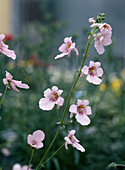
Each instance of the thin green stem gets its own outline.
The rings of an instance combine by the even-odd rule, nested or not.
[[[79,88],[82,84],[85,78],[85,74],[82,80],[79,85],[75,88],[75,92],[78,88],[79,90]]]
[[[43,165],[49,161],[50,159],[54,157],[59,150],[63,147],[65,143],[63,144],[62,144],[54,154],[44,162],[41,164]]]
[[[32,152],[28,166],[27,170],[29,170],[30,164],[32,160],[34,153],[34,149],[32,147]]]
[[[58,130],[54,137],[49,146],[42,159],[39,163],[36,169],[37,170],[39,169],[43,162],[48,153],[52,146],[55,140],[60,132],[60,129],[58,129]]]
[[[58,105],[56,109],[57,109],[57,116],[59,120],[59,123],[61,121],[60,118],[58,110]]]
[[[71,121],[73,119],[70,119],[63,124],[65,125]]]
[[[115,164],[116,166],[120,166],[125,167],[125,164]]]
[[[0,108],[2,104],[5,97],[7,90],[8,86],[7,84],[2,98],[0,104]]]

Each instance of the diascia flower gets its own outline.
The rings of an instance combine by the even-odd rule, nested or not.
[[[4,85],[8,85],[8,89],[11,89],[12,86],[13,90],[17,91],[15,92],[20,92],[16,87],[16,86],[20,88],[29,89],[29,86],[27,84],[23,84],[22,81],[13,80],[13,76],[8,72],[6,70],[6,78],[3,79],[3,81]]]
[[[31,145],[30,146],[35,148],[38,149],[43,147],[43,145],[42,141],[44,140],[45,136],[44,132],[42,130],[38,130],[34,132],[32,136],[30,133],[27,138],[27,143]]]
[[[101,67],[100,69],[101,63],[100,62],[96,62],[90,61],[89,66],[88,68],[88,66],[84,66],[81,70],[82,73],[81,73],[80,77],[84,76],[82,75],[87,75],[86,81],[87,79],[89,82],[97,85],[101,83],[103,81],[98,77],[102,77],[103,73],[103,71]]]
[[[17,163],[13,165],[12,170],[27,170],[28,166],[27,165],[21,166],[21,165]],[[32,169],[31,168],[32,164],[31,166],[30,164],[29,170],[34,170]]]
[[[65,143],[65,147],[67,151],[68,149],[67,145],[70,144],[71,144],[73,148],[74,148],[74,147],[82,152],[85,152],[85,150],[79,143],[79,141],[74,135],[76,131],[74,130],[73,130],[69,131],[68,137],[67,135],[65,138],[64,138],[66,142]]]
[[[4,34],[0,34],[0,53],[2,53],[11,58],[14,60],[16,59],[16,56],[14,51],[13,50],[9,50],[8,47],[8,45],[5,45],[2,40],[6,37],[5,36]]]
[[[69,55],[67,56],[70,57],[71,51],[75,51],[77,56],[79,55],[78,51],[75,47],[75,43],[72,43],[72,37],[67,37],[64,39],[64,43],[59,47],[59,51],[62,52],[62,53],[56,56],[55,59],[61,58],[65,56],[65,55]]]
[[[90,120],[88,116],[86,115],[91,115],[92,114],[91,109],[91,107],[86,105],[90,104],[89,103],[89,101],[87,100],[83,100],[83,101],[79,99],[77,101],[77,105],[74,104],[70,106],[69,111],[70,113],[71,111],[70,118],[72,118],[74,113],[77,115],[75,117],[77,121],[78,122],[82,125],[86,125],[90,124]]]
[[[58,87],[54,86],[52,87],[52,91],[49,87],[48,89],[44,91],[44,97],[46,98],[41,98],[39,102],[39,105],[40,109],[45,110],[52,110],[55,104],[59,105],[58,106],[58,108],[63,105],[64,101],[64,100],[60,95],[62,94],[63,90],[58,89]]]
[[[112,29],[110,25],[105,23],[104,24],[100,23],[97,23],[93,24],[89,27],[95,27],[95,26],[99,27],[100,31],[99,33],[95,34],[94,35],[95,39],[94,46],[99,54],[103,54],[105,50],[103,46],[107,46],[111,44],[112,42],[111,38],[112,34]]]

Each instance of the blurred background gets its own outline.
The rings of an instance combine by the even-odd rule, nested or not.
[[[106,15],[106,22],[110,24],[113,28],[112,45],[105,47],[105,53],[99,56],[93,46],[86,61],[87,66],[90,60],[100,61],[105,74],[102,79],[103,83],[98,86],[90,84],[86,81],[74,94],[70,104],[76,103],[77,98],[90,100],[90,104],[93,113],[90,117],[91,123],[88,127],[83,127],[78,124],[75,119],[61,133],[57,140],[56,145],[54,145],[48,156],[52,155],[57,148],[64,142],[64,138],[67,134],[68,130],[76,129],[76,136],[80,142],[86,149],[86,153],[81,153],[70,146],[68,152],[63,148],[55,157],[46,164],[46,167],[40,169],[55,170],[98,170],[113,169],[108,165],[113,162],[118,163],[125,163],[125,86],[125,0],[116,1],[112,0],[87,0],[89,1],[81,0],[74,1],[70,0],[66,1],[52,0],[0,0],[0,32],[6,35],[4,42],[9,45],[9,49],[14,49],[17,56],[17,60],[13,61],[4,55],[0,54],[0,93],[3,93],[5,88],[2,81],[5,76],[6,70],[12,74],[16,80],[21,80],[30,86],[30,90],[23,90],[19,93],[12,91],[8,91],[0,111],[0,167],[3,170],[11,170],[13,165],[17,163],[24,165],[28,164],[31,152],[31,148],[27,143],[27,135],[38,129],[44,130],[46,137],[44,144],[44,148],[35,151],[33,162],[32,160],[33,168],[38,164],[55,133],[58,127],[55,123],[58,121],[55,108],[49,112],[40,110],[38,106],[39,99],[43,96],[43,91],[55,85],[64,90],[62,95],[65,99],[64,106],[60,108],[59,113],[61,118],[65,106],[67,97],[73,81],[76,75],[76,61],[74,52],[69,59],[67,57],[57,60],[54,59],[57,54],[59,54],[58,48],[63,42],[64,37],[72,36],[74,42],[76,42],[76,46],[79,51],[79,67],[82,60],[88,38],[88,33],[90,30],[90,25],[88,21],[89,17],[95,17],[103,11]],[[68,111],[65,120],[69,118]],[[121,166],[115,169],[123,169]]]

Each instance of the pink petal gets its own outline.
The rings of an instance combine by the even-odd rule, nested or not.
[[[57,86],[53,86],[52,89],[53,91],[57,92],[58,88]]]
[[[3,48],[2,52],[7,56],[13,59],[14,61],[16,58],[16,56],[14,51],[12,50],[6,49],[8,48]]]
[[[65,143],[65,147],[67,151],[68,150],[68,146],[67,148],[68,143],[66,141]]]
[[[105,37],[103,40],[103,45],[106,46],[110,45],[112,42],[111,38],[109,37]]]
[[[41,142],[39,142],[36,146],[35,148],[38,149],[43,147],[43,143]]]
[[[21,170],[22,169],[20,164],[17,163],[13,165],[12,170]]]
[[[72,118],[74,113],[71,113],[70,116],[70,118]]]
[[[79,99],[78,98],[77,103],[78,106],[83,104],[83,101]]]
[[[8,83],[7,79],[5,77],[3,80],[4,85],[7,85]]]
[[[69,133],[69,135],[73,135],[77,132],[75,130],[71,130]]]
[[[67,144],[72,144],[72,143],[68,137],[65,137],[64,140],[66,140]]]
[[[72,39],[71,41],[72,37],[66,37],[64,40],[65,44],[66,43],[70,42],[72,45]]]
[[[5,37],[5,35],[4,34],[0,34],[0,41],[2,41]]]
[[[89,67],[95,66],[95,63],[92,61],[89,62]]]
[[[87,100],[83,100],[83,105],[85,106],[89,104],[89,101]]]
[[[48,89],[44,91],[44,97],[47,98],[52,92],[52,91],[49,87]]]
[[[46,98],[41,98],[39,102],[39,108],[43,110],[52,110],[55,104],[56,103],[51,102]]]
[[[98,27],[102,26],[101,25],[100,23],[95,23],[90,26],[92,28],[97,26]]]
[[[58,55],[54,58],[56,59],[61,58],[68,54],[69,53],[62,53]]]
[[[93,64],[97,67],[100,67],[101,65],[101,63],[100,62],[96,62]]]
[[[14,91],[19,92],[21,92],[16,88],[16,84],[13,82],[13,79],[10,84],[12,87]]]
[[[97,85],[101,83],[103,81],[96,76],[92,76],[88,75],[87,78],[87,79],[89,82]]]
[[[82,147],[83,146],[78,143],[75,143],[73,144],[75,148],[76,148],[82,152],[85,152],[85,149]]]
[[[70,106],[69,111],[69,112],[73,113],[77,113],[77,105],[74,104]]]
[[[96,74],[98,75],[96,76],[102,77],[103,73],[103,72],[102,68],[97,68]]]
[[[22,83],[22,81],[12,80],[15,84],[16,86],[22,88],[29,89],[29,86],[26,84]]]
[[[60,96],[62,94],[63,90],[58,90],[58,95]]]
[[[92,114],[91,107],[90,106],[86,106],[86,113],[87,115],[91,115]]]
[[[90,124],[90,120],[88,116],[84,114],[85,115],[80,115],[78,114],[74,117],[77,119],[77,123],[78,122],[82,125],[86,125]]]
[[[75,43],[72,43],[70,47],[71,50],[74,50],[75,46]]]
[[[56,102],[57,105],[62,106],[64,102],[64,99],[61,97],[60,96]]]
[[[59,51],[62,52],[66,52],[68,48],[67,49],[67,44],[64,44],[64,43],[59,47]]]
[[[42,130],[38,130],[33,133],[33,138],[37,141],[43,141],[45,137],[45,135],[43,131]]]
[[[27,143],[31,145],[32,145],[33,137],[30,133],[27,138]]]
[[[79,55],[79,53],[77,49],[76,48],[72,49],[75,51],[77,56]]]
[[[13,76],[8,72],[6,70],[6,78],[12,80]]]
[[[74,141],[78,143],[79,141],[74,135],[73,137],[73,141]]]
[[[94,46],[99,54],[103,54],[105,50],[102,44],[100,44],[95,40]]]
[[[81,71],[82,71],[83,74],[87,75],[89,70],[89,67],[88,66],[84,66]]]

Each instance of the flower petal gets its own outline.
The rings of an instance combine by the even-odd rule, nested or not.
[[[76,148],[82,152],[85,152],[85,149],[82,147],[83,146],[78,143],[75,143],[73,144],[75,148]]]
[[[38,141],[43,141],[45,137],[45,135],[43,131],[42,130],[38,130],[33,133],[33,138]]]
[[[73,113],[77,113],[77,105],[74,104],[70,106],[69,111],[69,112]]]
[[[54,102],[50,102],[47,98],[41,98],[39,102],[39,108],[43,110],[52,110],[55,104]]]
[[[90,120],[88,116],[84,114],[82,115],[77,114],[75,117],[77,119],[77,123],[78,122],[82,125],[86,125],[90,124]]]

